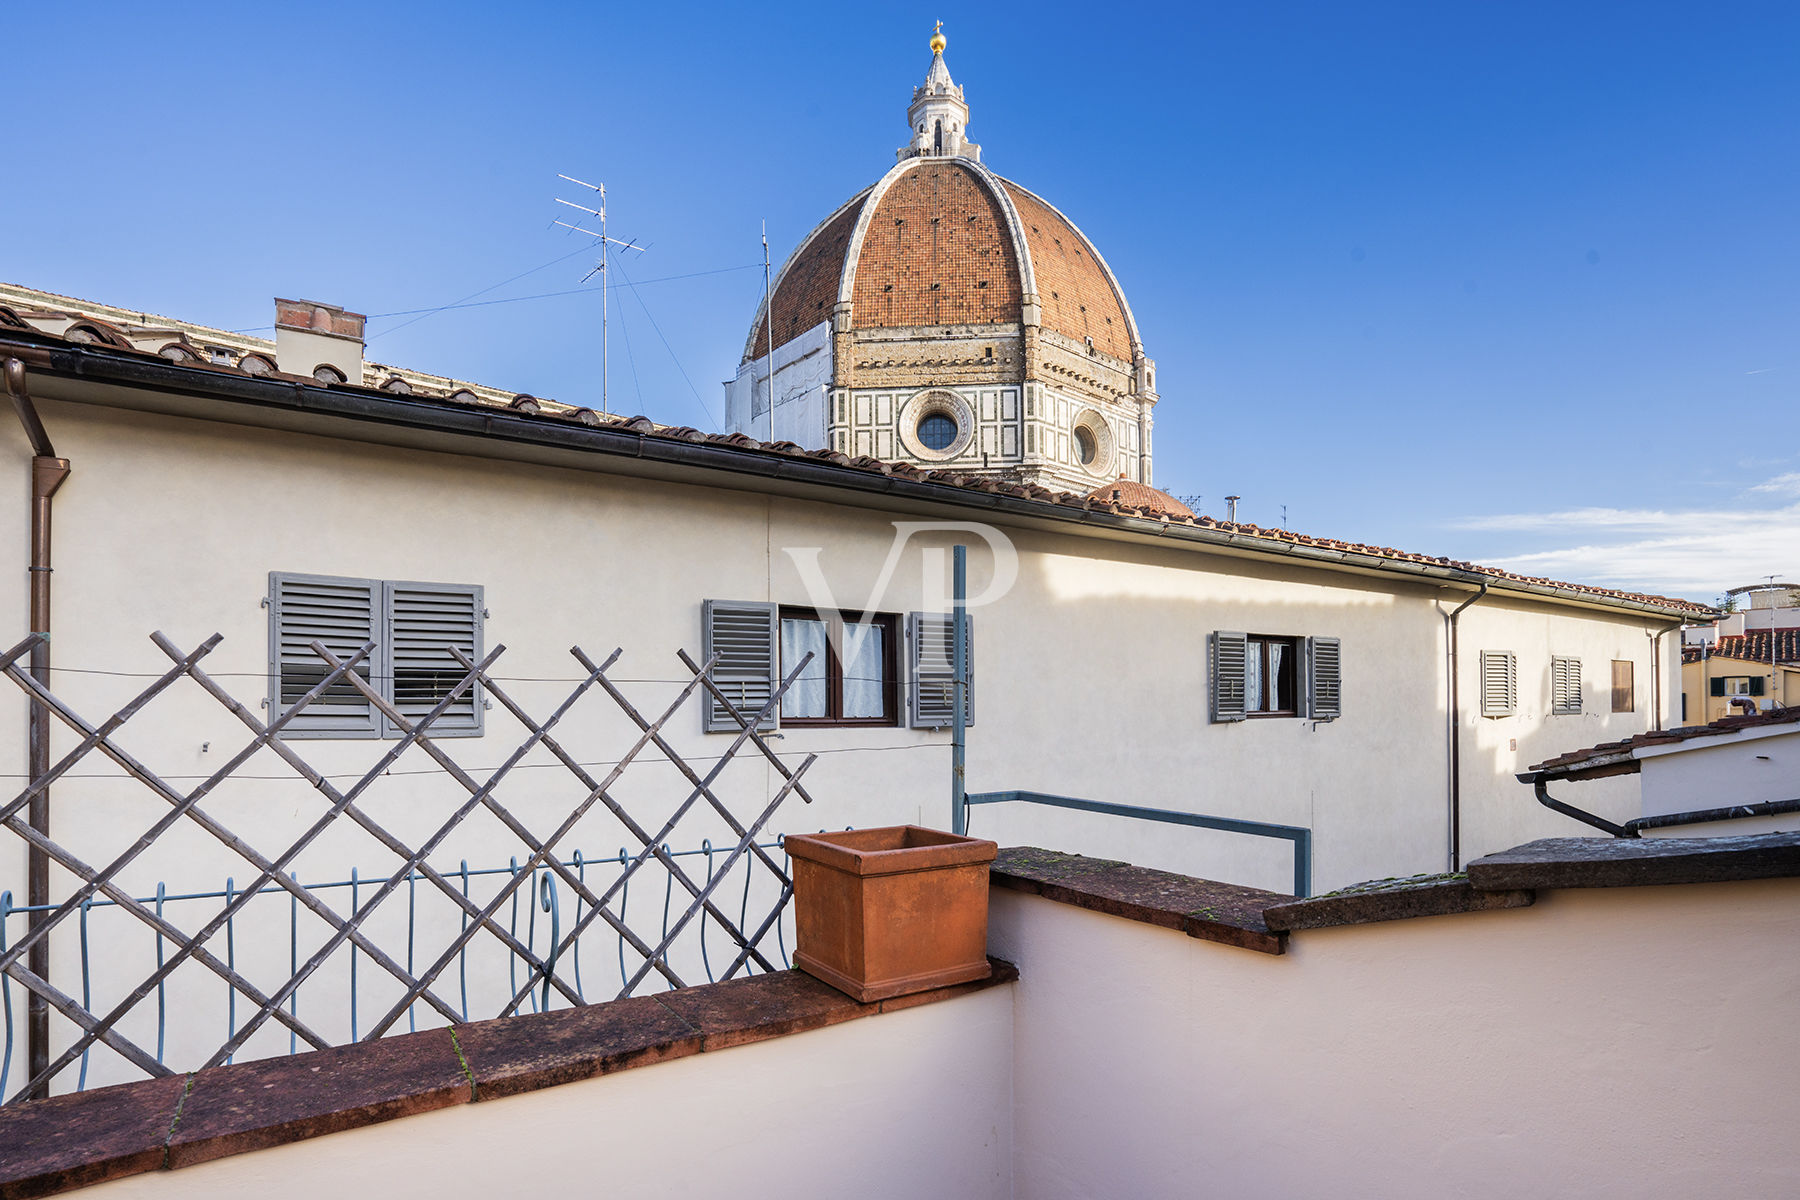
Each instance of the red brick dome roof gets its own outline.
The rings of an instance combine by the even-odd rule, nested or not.
[[[876,184],[849,200],[804,239],[781,270],[772,298],[774,345],[780,346],[830,318],[838,302],[850,302],[853,329],[1021,323],[1026,296],[1037,296],[1041,326],[1083,343],[1091,337],[1094,350],[1129,364],[1142,349],[1134,321],[1115,279],[1087,237],[1046,201],[969,159],[925,156],[903,160]],[[760,310],[743,354],[746,361],[769,353],[767,315]]]
[[[1167,493],[1138,481],[1122,478],[1102,484],[1088,493],[1089,498],[1114,502],[1130,507],[1149,509],[1160,515],[1191,518],[1197,516],[1186,505]]]

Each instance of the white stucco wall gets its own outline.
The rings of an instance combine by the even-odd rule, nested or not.
[[[771,440],[768,412],[768,354],[741,364],[736,378],[726,382],[726,431],[743,433],[760,440],[791,441],[810,450],[826,446],[826,399],[832,376],[831,324],[828,319],[775,349],[775,391],[777,398],[773,436]]]
[[[912,1198],[926,1196],[1006,1199],[1012,1196],[1011,988],[998,987],[969,996],[495,1101],[475,1103],[168,1172],[142,1175],[81,1191],[97,1200],[118,1198],[375,1195],[402,1198],[490,1200],[519,1195],[675,1197],[751,1196]]]
[[[1800,1159],[1792,1150],[1788,1102],[1800,1055],[1791,1002],[1800,989],[1800,916],[1800,881],[1542,892],[1535,908],[1309,931],[1294,936],[1284,957],[1262,955],[1012,892],[994,891],[990,948],[1021,965],[1015,1012],[1015,1184],[1019,1200],[1217,1196],[1243,1200],[1328,1196],[1440,1198],[1782,1196],[1800,1193]]]
[[[1735,733],[1639,750],[1643,811],[1646,816],[1713,808],[1800,799],[1800,727],[1790,725],[1748,729]],[[1699,826],[1679,826],[1647,831],[1647,835],[1696,836],[1800,829],[1800,813],[1789,813]]]
[[[541,716],[563,699],[579,672],[567,648],[625,652],[613,674],[634,703],[658,712],[687,677],[674,652],[699,653],[704,599],[812,602],[800,564],[812,547],[837,605],[903,614],[934,603],[953,542],[971,545],[970,588],[979,597],[995,569],[984,541],[967,531],[919,534],[894,558],[888,587],[876,594],[899,520],[962,518],[960,511],[883,510],[849,495],[782,496],[579,469],[508,461],[55,401],[39,386],[43,419],[75,470],[56,500],[55,689],[90,718],[110,714],[169,664],[147,639],[159,628],[185,648],[222,633],[207,667],[255,709],[266,690],[270,571],[483,585],[486,645],[510,648],[496,669],[519,701]],[[1443,612],[1468,594],[1421,584],[1013,524],[1004,530],[1020,556],[1013,590],[974,613],[975,719],[967,746],[970,791],[1025,789],[1104,801],[1306,826],[1314,830],[1314,890],[1448,866]],[[1580,827],[1537,806],[1511,772],[1542,758],[1648,727],[1648,644],[1642,619],[1491,597],[1463,614],[1464,858]],[[807,782],[817,805],[788,801],[770,832],[949,820],[949,733],[901,728],[787,729],[774,744],[792,761],[819,752]],[[974,832],[1287,891],[1292,877],[1287,843],[1012,804],[975,809]],[[1208,635],[1216,629],[1343,638],[1343,717],[1208,723]],[[148,706],[118,737],[156,770],[191,787],[247,740],[241,725],[185,683]],[[55,833],[95,863],[122,852],[167,806],[96,757],[54,790]],[[302,834],[325,802],[267,751],[204,805],[230,829],[272,853]],[[186,822],[119,878],[135,894],[249,882],[250,867]],[[467,795],[414,750],[369,795],[370,813],[415,846]],[[534,830],[550,830],[585,791],[540,750],[502,788],[504,801]],[[306,879],[384,876],[393,856],[343,821],[303,852],[296,869]],[[137,981],[155,940],[127,916],[103,914],[93,925],[97,997]],[[0,423],[0,472],[20,501],[0,517],[0,573],[24,580],[27,448],[16,425]],[[598,691],[572,711],[557,735],[586,762],[615,759],[636,731]],[[170,1012],[211,1012],[193,1038],[172,1030],[168,1061],[185,1064],[218,1044],[225,987],[197,969],[191,991],[170,987]],[[1478,717],[1476,652],[1504,644],[1520,655],[1521,713],[1496,723]],[[501,866],[521,845],[486,818],[463,826],[432,857],[439,868]],[[1552,654],[1581,653],[1592,702],[1582,717],[1549,717],[1535,687]],[[524,730],[496,705],[484,737],[443,743],[480,778],[525,738]],[[340,781],[352,780],[388,749],[383,741],[306,740],[301,754]],[[687,793],[670,768],[632,768],[620,793],[649,821]],[[719,791],[739,813],[756,812],[776,788],[774,773],[748,754],[721,777]],[[638,843],[598,808],[561,846],[599,860]],[[286,924],[271,938],[240,928],[236,953],[262,979],[286,979]],[[12,687],[0,689],[0,775],[24,776],[23,705]],[[309,984],[301,1008],[337,1037],[349,1030],[325,999],[348,982],[342,954]],[[1639,711],[1604,712],[1606,659],[1636,656]],[[673,744],[700,761],[721,752],[729,738],[703,733],[696,704],[666,727]],[[668,838],[677,849],[730,842],[730,831],[700,808]],[[365,960],[359,981],[370,1020],[392,1002],[393,981]],[[0,844],[0,887],[24,899],[24,847]],[[23,583],[0,596],[8,643],[24,634]],[[390,949],[402,946],[403,912],[394,902],[372,931]],[[121,1028],[153,1042],[149,1004]],[[250,1054],[286,1049],[287,1036],[270,1026]],[[472,1014],[496,984],[472,967]],[[76,961],[72,921],[56,940],[59,963]],[[637,921],[662,896],[632,891]],[[100,1052],[90,1083],[111,1077]],[[75,743],[59,728],[57,755]]]

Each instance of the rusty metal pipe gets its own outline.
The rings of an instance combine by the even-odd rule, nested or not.
[[[5,385],[34,451],[31,474],[31,537],[28,579],[30,630],[40,636],[29,655],[32,678],[48,688],[50,671],[52,544],[51,528],[52,498],[70,473],[68,460],[58,457],[27,390],[25,364],[18,358],[8,358],[4,368]],[[49,1063],[49,1009],[45,1000],[34,991],[28,996],[26,1034],[29,1075],[38,1075]],[[28,770],[31,783],[40,779],[49,770],[49,713],[43,704],[33,698],[28,709]],[[28,850],[27,902],[32,908],[27,928],[34,928],[46,917],[49,900],[49,859],[44,849],[34,846]],[[27,815],[30,827],[48,836],[50,831],[49,788],[32,798]],[[49,938],[40,938],[28,952],[28,968],[40,978],[50,979]],[[39,1096],[48,1094],[47,1085],[39,1090]]]

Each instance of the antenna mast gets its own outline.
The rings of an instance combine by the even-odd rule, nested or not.
[[[769,440],[772,444],[776,440],[775,431],[775,411],[776,397],[774,377],[775,373],[774,355],[772,298],[770,260],[765,218],[762,223],[762,244],[765,280],[765,327],[767,331],[768,388],[769,392]]]
[[[634,250],[642,254],[647,248],[635,244],[635,239],[623,240],[610,238],[606,232],[606,187],[604,183],[592,184],[558,172],[558,177],[594,192],[599,195],[599,208],[591,208],[557,197],[556,202],[578,210],[598,219],[599,232],[574,224],[558,220],[553,223],[594,238],[602,253],[596,267],[583,277],[582,283],[597,274],[601,277],[602,308],[602,414],[610,415],[609,380],[608,294],[609,290],[607,260],[612,247],[617,246],[621,250]]]

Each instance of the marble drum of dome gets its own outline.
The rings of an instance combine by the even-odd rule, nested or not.
[[[1121,287],[1096,247],[1067,217],[1036,193],[987,169],[979,146],[968,139],[969,108],[963,89],[949,76],[942,35],[933,39],[931,65],[907,106],[908,140],[885,175],[828,215],[790,254],[747,334],[738,374],[727,385],[727,427],[750,436],[1087,492],[1099,481],[1122,477],[1150,483],[1155,371]]]

